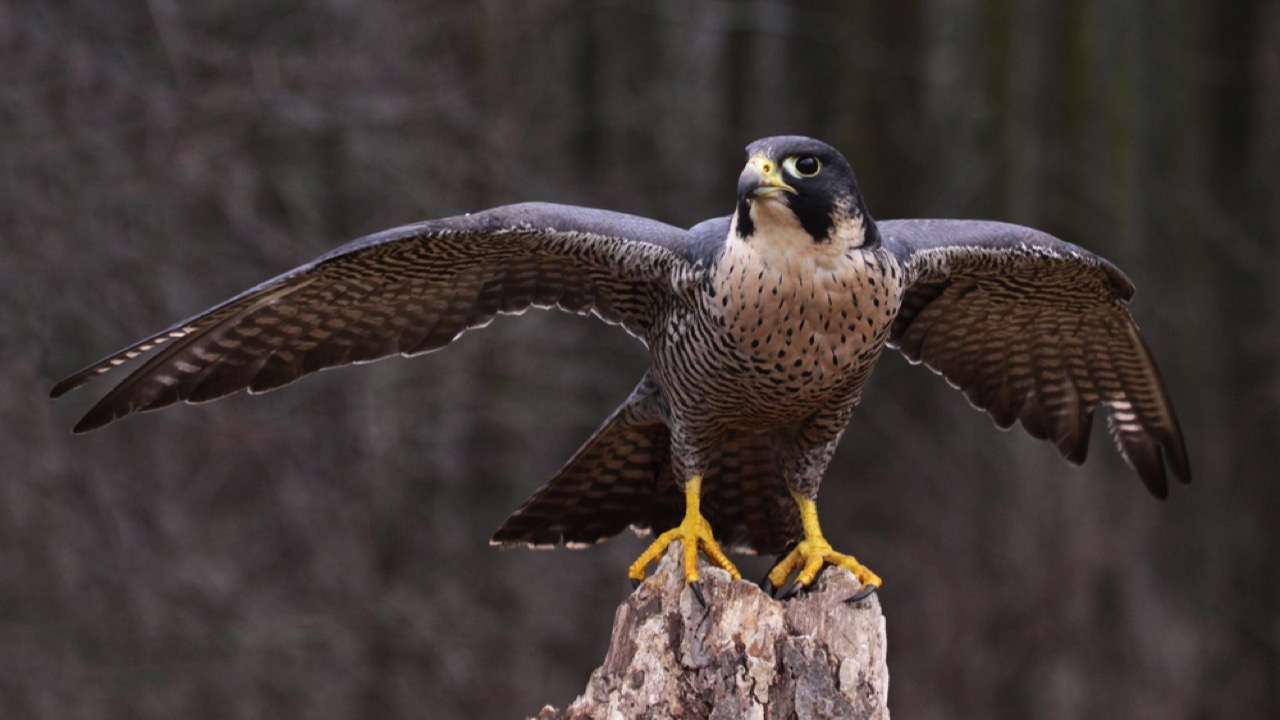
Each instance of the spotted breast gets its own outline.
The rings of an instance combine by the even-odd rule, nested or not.
[[[731,232],[719,262],[710,272],[697,325],[705,325],[691,333],[715,338],[698,362],[682,369],[679,383],[688,402],[715,405],[721,422],[738,430],[766,431],[795,423],[832,404],[840,405],[856,400],[885,342],[903,291],[903,272],[896,257],[879,247],[866,248],[847,243],[816,244],[806,233],[780,234],[743,240]]]

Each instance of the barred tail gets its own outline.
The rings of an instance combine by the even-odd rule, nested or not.
[[[660,392],[647,374],[626,402],[613,413],[564,467],[506,520],[491,539],[491,544],[508,547],[584,546],[606,540],[629,527],[641,533],[654,529],[661,531],[677,525],[684,513],[684,502],[672,471],[669,430],[662,415]],[[799,515],[779,470],[774,439],[766,435],[746,435],[727,438],[712,452],[704,475],[702,509],[722,547],[729,552],[777,554],[802,536]]]
[[[654,523],[655,517],[679,519],[683,504],[671,474],[669,431],[659,412],[657,389],[647,374],[628,400],[612,414],[565,466],[505,521],[490,541],[493,545],[545,547],[563,543],[572,547],[595,543],[610,538],[633,524],[645,529]]]

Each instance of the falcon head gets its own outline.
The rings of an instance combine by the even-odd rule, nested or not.
[[[766,236],[800,229],[815,243],[857,247],[870,246],[879,241],[875,225],[867,211],[851,167],[839,151],[823,142],[802,136],[779,136],[757,140],[747,147],[748,161],[738,181],[738,197],[734,228],[740,239],[749,240],[760,233]]]

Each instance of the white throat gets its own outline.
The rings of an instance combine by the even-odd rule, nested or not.
[[[837,209],[835,221],[830,237],[825,241],[817,242],[801,224],[791,209],[778,200],[762,197],[749,205],[754,233],[744,240],[738,233],[738,214],[733,215],[727,241],[733,254],[749,254],[764,267],[780,268],[813,265],[819,268],[827,267],[850,250],[862,247],[866,238],[863,217],[846,206]]]

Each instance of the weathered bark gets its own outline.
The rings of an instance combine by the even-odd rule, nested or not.
[[[787,601],[772,600],[750,581],[731,582],[726,572],[704,565],[700,569],[707,606],[703,608],[685,585],[676,544],[672,546],[652,577],[617,609],[610,647],[603,665],[592,673],[585,693],[566,709],[543,708],[537,720],[602,720],[618,718],[872,718],[888,720],[885,621],[876,595],[852,605],[844,602],[858,590],[858,583],[848,571],[827,569],[812,591]]]

